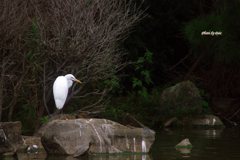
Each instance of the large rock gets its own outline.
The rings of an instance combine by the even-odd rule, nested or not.
[[[213,127],[224,126],[223,122],[219,119],[220,118],[214,115],[204,115],[202,116],[192,118],[192,120],[190,122],[191,125],[196,126],[200,126]]]
[[[19,147],[22,143],[21,130],[22,125],[21,122],[17,121],[15,122],[0,122],[0,154],[9,152],[14,153],[16,152]]]
[[[201,114],[202,112],[202,107],[204,102],[197,87],[190,81],[184,81],[165,89],[162,93],[161,96],[161,106],[162,112],[167,113],[169,117],[167,117],[167,118],[175,116],[180,116],[184,117],[190,115],[197,114]]]
[[[191,117],[184,117],[180,119],[179,119],[175,117],[171,118],[164,123],[164,127],[177,126],[200,127],[211,128],[215,128],[224,127],[224,125],[222,121],[221,121],[219,117],[218,117],[214,115],[208,114],[206,115],[202,115]]]
[[[184,139],[175,146],[175,148],[192,148],[192,144],[190,142],[188,138]]]
[[[69,120],[55,120],[51,121],[40,129],[38,133],[42,136],[42,142],[45,148],[49,153],[56,154],[66,154],[76,156],[82,155],[87,151],[90,153],[108,153],[131,152],[148,152],[151,146],[155,139],[155,132],[147,128],[133,128],[127,127],[115,122],[109,120],[103,119],[71,119]]]

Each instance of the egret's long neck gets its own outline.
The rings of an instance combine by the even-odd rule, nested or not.
[[[73,82],[72,80],[67,80],[68,85],[68,89],[69,88],[72,86]]]

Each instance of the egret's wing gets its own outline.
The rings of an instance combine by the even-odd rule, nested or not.
[[[53,93],[55,102],[57,109],[62,109],[65,103],[68,93],[68,84],[66,78],[63,76],[58,76],[53,85]]]

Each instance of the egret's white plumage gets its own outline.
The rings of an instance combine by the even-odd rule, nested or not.
[[[75,81],[79,83],[81,83],[81,81],[77,80],[72,74],[68,74],[64,76],[58,76],[54,82],[53,87],[53,93],[56,106],[57,109],[62,109],[64,105],[67,98],[68,93],[68,89],[72,86],[74,80]]]

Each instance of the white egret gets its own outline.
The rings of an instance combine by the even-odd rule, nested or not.
[[[53,87],[53,93],[56,106],[56,108],[60,110],[61,109],[62,109],[64,105],[68,94],[68,90],[72,85],[74,81],[79,83],[83,83],[81,81],[77,79],[71,74],[68,74],[64,76],[58,76],[54,82]]]

